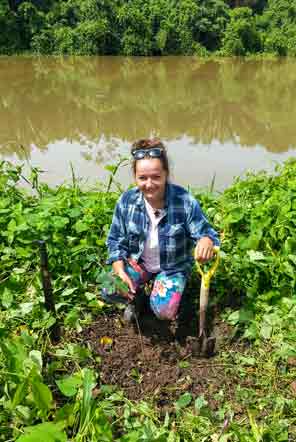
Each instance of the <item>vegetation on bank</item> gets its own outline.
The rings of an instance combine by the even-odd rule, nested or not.
[[[176,54],[206,56],[210,54],[245,56],[243,55],[267,53],[296,56],[296,0],[284,0],[131,0],[127,1],[119,0],[33,0],[29,1],[17,0],[0,0],[0,54],[11,54],[27,52],[42,54],[116,55],[141,56]]]
[[[296,441],[296,333],[295,328],[296,238],[295,234],[296,192],[296,159],[276,169],[275,174],[257,173],[237,181],[220,196],[207,191],[196,192],[207,215],[222,234],[222,262],[214,282],[215,300],[221,307],[220,319],[230,322],[233,327],[233,340],[244,344],[245,351],[223,352],[216,357],[217,364],[224,364],[229,376],[241,379],[235,387],[235,395],[229,398],[223,384],[215,398],[219,410],[213,410],[203,396],[194,397],[185,391],[173,405],[173,412],[163,415],[148,396],[147,401],[130,402],[116,386],[103,385],[100,379],[99,360],[83,342],[73,339],[100,314],[108,315],[108,307],[99,300],[100,283],[106,283],[105,264],[106,252],[105,241],[114,206],[121,189],[110,191],[110,182],[95,189],[82,190],[74,174],[72,184],[51,188],[39,182],[39,170],[33,167],[31,177],[23,177],[22,168],[2,161],[0,175],[0,300],[1,304],[0,317],[0,440],[25,442],[104,441],[132,442],[145,441],[155,442],[208,441],[233,442]],[[39,258],[35,243],[36,238],[47,241],[58,320],[63,325],[63,338],[57,346],[50,343],[48,332],[55,319],[44,307],[44,299],[40,277]],[[34,190],[33,194],[18,185],[25,180]],[[115,168],[109,167],[112,181]]]

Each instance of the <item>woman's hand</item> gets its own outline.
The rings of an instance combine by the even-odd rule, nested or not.
[[[112,264],[112,265],[114,273],[125,283],[126,283],[129,289],[129,291],[128,292],[122,291],[120,291],[121,295],[131,301],[133,300],[136,292],[136,288],[134,283],[132,280],[125,271],[124,269],[124,265],[123,261],[117,261]]]
[[[198,242],[195,248],[194,253],[194,259],[202,263],[207,261],[213,257],[213,252],[214,244],[212,240],[208,237],[202,237]]]
[[[129,291],[127,292],[121,292],[121,294],[129,300],[131,301],[134,299],[136,291],[135,285],[134,283],[125,271],[120,271],[118,274],[118,275],[122,281],[128,285],[129,289]]]

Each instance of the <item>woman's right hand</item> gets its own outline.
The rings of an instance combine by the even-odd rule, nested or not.
[[[131,301],[133,300],[135,296],[136,290],[135,284],[125,271],[124,268],[124,262],[122,261],[117,261],[112,264],[112,265],[114,273],[125,283],[126,283],[129,289],[128,292],[124,291],[120,291],[121,295]]]
[[[131,301],[134,299],[136,292],[135,284],[124,270],[121,270],[118,274],[118,275],[122,281],[128,285],[129,289],[129,291],[127,292],[121,292],[122,296],[126,297],[127,299]]]

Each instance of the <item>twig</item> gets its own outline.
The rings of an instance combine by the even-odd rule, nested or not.
[[[135,319],[137,327],[139,334],[140,341],[141,347],[142,352],[144,360],[146,361],[146,355],[145,357],[144,347],[143,343],[142,336],[138,320],[137,315],[135,315]]]

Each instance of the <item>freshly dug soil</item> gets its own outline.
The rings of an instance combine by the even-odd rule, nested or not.
[[[227,348],[227,351],[235,350],[236,343],[231,343],[230,336],[230,329],[223,323],[217,324],[213,323],[213,332],[217,338],[216,350],[218,354],[210,359],[195,357],[192,353],[192,343],[196,334],[196,320],[192,317],[176,323],[169,323],[159,320],[150,312],[140,317],[138,323],[132,324],[123,323],[120,312],[115,312],[101,315],[88,327],[84,330],[82,339],[91,346],[93,352],[99,356],[98,370],[102,384],[111,384],[123,389],[126,396],[131,400],[153,398],[161,408],[168,409],[177,398],[184,392],[191,392],[194,397],[203,394],[208,401],[211,408],[216,409],[216,403],[213,397],[222,387],[230,397],[237,384],[234,377],[227,374],[227,365],[222,362],[218,355]]]

